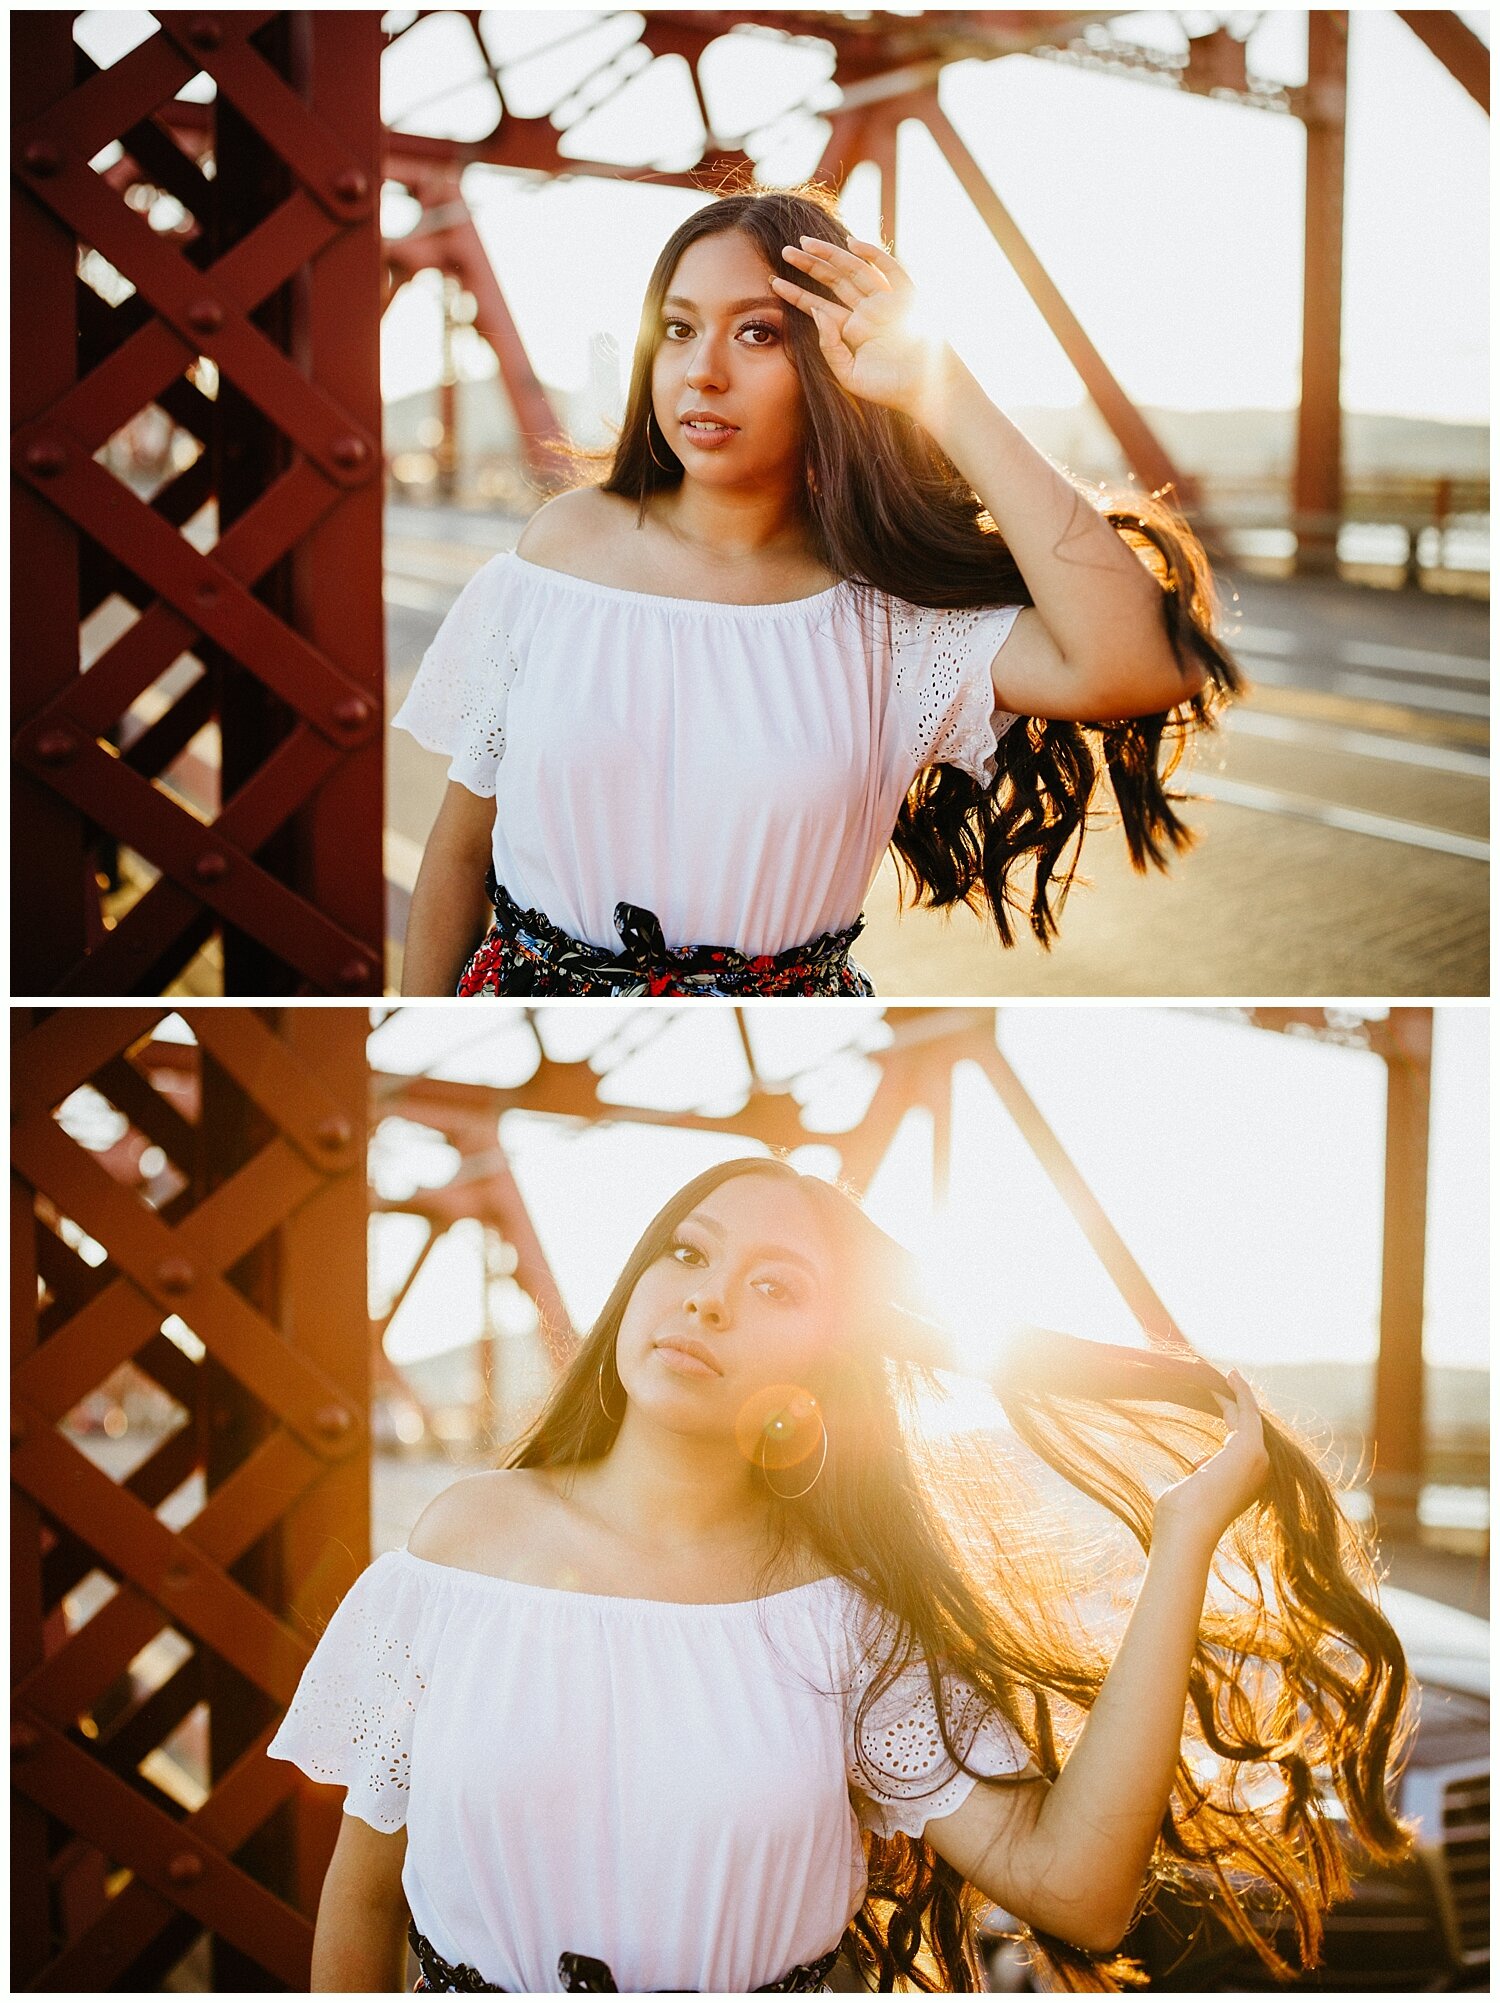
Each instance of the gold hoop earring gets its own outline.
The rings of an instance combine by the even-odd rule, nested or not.
[[[609,1360],[608,1351],[601,1357],[597,1385],[599,1402],[607,1420],[612,1423],[617,1423],[616,1416],[609,1409],[604,1398],[603,1378],[605,1362]]]
[[[827,1460],[829,1440],[826,1424],[820,1411],[818,1415],[821,1436],[822,1448],[817,1469],[811,1481],[801,1490],[789,1492],[781,1490],[771,1483],[763,1459],[760,1463],[762,1476],[768,1491],[779,1500],[794,1500],[806,1495],[820,1478]]]
[[[654,463],[662,470],[670,471],[672,469],[656,455],[651,436],[652,414],[648,409],[645,435],[649,453]]]

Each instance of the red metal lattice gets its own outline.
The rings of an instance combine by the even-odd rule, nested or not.
[[[21,993],[159,993],[217,927],[223,935],[226,992],[379,994],[383,961],[378,183],[379,16],[365,11],[281,13],[158,14],[159,31],[104,71],[73,47],[68,13],[15,17],[16,294],[34,305],[15,320],[18,549],[38,570],[15,600],[16,839],[15,986]],[[105,444],[153,403],[203,450],[147,501],[100,463]],[[161,778],[207,723],[221,733],[221,806],[211,818],[192,811]],[[100,907],[95,867],[115,844],[133,851],[160,875],[111,929]],[[198,156],[175,143],[169,116],[175,94],[204,71],[217,92]],[[81,673],[79,626],[114,592],[140,615]],[[132,738],[121,721],[190,652],[206,671]],[[85,247],[135,288],[112,308],[74,272]],[[172,235],[144,214],[161,192],[187,213]]]
[[[369,1339],[364,1276],[365,1029],[362,1010],[286,1010],[278,1023],[241,1009],[197,1012],[197,1044],[167,1071],[153,1066],[150,1039],[162,1010],[61,1010],[33,1023],[16,1011],[12,1233],[16,1277],[13,1388],[13,1985],[83,1991],[156,1986],[205,1928],[213,1937],[216,1987],[307,1987],[315,1901],[338,1816],[265,1748],[326,1617],[368,1558]],[[182,1408],[178,1429],[147,1422],[145,1457],[131,1468],[90,1445],[78,1414],[96,1388],[127,1365],[149,1399]],[[166,1631],[183,1658],[153,1688],[140,1663]],[[103,1099],[123,1137],[69,1134]],[[78,1588],[101,1572],[116,1590],[90,1615]],[[192,1743],[194,1774],[161,1762],[173,1734]]]

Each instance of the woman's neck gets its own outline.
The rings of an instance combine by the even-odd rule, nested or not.
[[[665,1557],[766,1545],[771,1533],[772,1505],[756,1492],[754,1471],[743,1461],[733,1443],[684,1436],[640,1421],[630,1412],[606,1457],[560,1479],[560,1490],[620,1536],[644,1550]]]
[[[798,496],[759,489],[749,492],[708,490],[686,477],[677,488],[651,496],[647,516],[655,520],[671,542],[697,560],[725,567],[764,567],[767,563],[805,561],[810,553],[804,504]]]

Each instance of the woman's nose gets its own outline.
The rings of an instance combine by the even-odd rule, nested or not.
[[[696,388],[724,384],[726,366],[715,345],[704,339],[694,344],[694,352],[686,374],[686,380],[690,386]]]
[[[685,1303],[686,1310],[701,1321],[714,1326],[722,1326],[725,1319],[723,1303],[715,1292],[704,1288],[694,1293]]]

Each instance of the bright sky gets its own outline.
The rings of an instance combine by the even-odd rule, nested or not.
[[[941,87],[943,105],[1130,396],[1144,403],[1184,408],[1289,407],[1298,400],[1304,135],[1298,120],[1020,56],[949,66]],[[1352,15],[1343,398],[1348,408],[1485,422],[1488,414],[1488,119],[1391,11],[1361,8]],[[575,390],[588,381],[590,337],[602,333],[629,359],[648,272],[664,237],[703,200],[690,191],[584,179],[547,185],[500,170],[470,168],[463,185],[527,348],[544,381]],[[1001,405],[1074,405],[1078,380],[923,129],[910,120],[902,129],[897,251],[965,360]],[[518,112],[540,111],[580,64],[578,49],[622,46],[636,17],[519,11],[483,17]],[[471,137],[494,117],[483,95],[459,88],[467,53],[459,23],[436,16],[388,55],[387,118]],[[659,140],[666,165],[691,156],[694,120],[686,70],[662,60],[568,140],[576,152],[639,159],[642,130]],[[729,130],[765,120],[827,72],[817,53],[735,35],[733,62],[708,65],[710,113]],[[427,273],[386,315],[384,385],[393,398],[437,380],[438,279]],[[1275,80],[1305,80],[1305,13],[1273,8],[1251,36],[1251,68]],[[763,175],[795,180],[815,165],[821,140],[804,118],[760,162]],[[845,216],[857,236],[877,230],[872,168],[852,181]],[[522,52],[592,20],[600,24],[580,43],[523,62]],[[1141,39],[1174,36],[1172,16],[1139,14],[1122,25]],[[494,360],[472,334],[459,353],[464,374],[492,374]],[[1488,38],[1487,14],[1464,17]]]
[[[1191,409],[1293,406],[1299,390],[1303,133],[1299,120],[1023,56],[950,65],[940,86],[943,105],[1128,394],[1146,404]],[[1344,399],[1347,409],[1488,421],[1488,118],[1388,8],[1352,10],[1345,254]],[[630,356],[646,280],[662,241],[704,199],[689,190],[581,178],[560,183],[476,166],[463,185],[528,351],[543,381],[571,390],[587,383],[595,335]],[[1001,406],[1075,405],[1080,383],[924,131],[908,120],[901,135],[897,251],[959,351]],[[522,9],[484,10],[479,21],[517,116],[545,115],[594,63],[616,54],[643,72],[564,137],[565,152],[638,162],[648,133],[664,166],[691,165],[702,133],[686,65],[674,56],[647,64],[636,13]],[[724,137],[749,132],[763,179],[786,184],[813,170],[823,142],[814,116],[782,117],[827,77],[827,47],[736,33],[709,47],[702,69],[710,114]],[[424,19],[385,54],[382,115],[394,126],[472,140],[493,127],[497,108],[463,18],[443,12]],[[382,327],[383,386],[392,399],[435,385],[440,368],[439,276],[427,271],[399,294]],[[1264,9],[1249,42],[1251,70],[1275,82],[1305,81],[1305,12]],[[108,65],[156,29],[149,13],[115,7],[82,12],[74,33],[95,60]],[[878,229],[872,168],[855,173],[845,218],[865,238]],[[1122,17],[1121,34],[1179,47],[1177,17],[1158,11]],[[463,375],[493,375],[494,357],[470,330],[461,330],[457,361]],[[410,229],[417,206],[389,186],[385,227]],[[181,95],[211,99],[213,84],[200,75]],[[1487,42],[1488,12],[1462,14]]]
[[[1382,1062],[1369,1054],[1260,1031],[1182,1009],[1045,1007],[1001,1010],[1000,1044],[1182,1327],[1215,1360],[1249,1363],[1373,1357],[1379,1289],[1384,1087]],[[968,1365],[980,1373],[1006,1327],[1032,1322],[1106,1340],[1136,1340],[1134,1324],[1065,1209],[975,1069],[958,1075],[953,1197],[946,1217],[932,1216],[923,1115],[913,1116],[868,1193],[872,1215],[927,1260],[936,1305],[964,1338]],[[755,1150],[735,1139],[626,1125],[593,1129],[518,1112],[505,1115],[501,1135],[576,1325],[594,1317],[640,1228],[669,1193],[708,1162]],[[1432,1362],[1485,1366],[1488,1333],[1487,1010],[1449,1006],[1438,1011],[1429,1218],[1427,1353]],[[727,1011],[670,1011],[608,1003],[612,1058],[643,1045],[615,1075],[618,1096],[708,1111],[740,1104],[748,1075]],[[853,1039],[866,1051],[888,1039],[880,1008],[821,1010],[779,1002],[750,1012],[758,1063],[766,1076],[793,1077],[808,1120],[828,1128],[857,1117],[875,1085],[875,1067],[857,1048],[831,1065],[822,1061]],[[371,1037],[376,1067],[517,1084],[532,1070],[536,1047],[519,1017],[476,1038],[472,1024],[449,1008],[402,1008]],[[388,1339],[398,1362],[474,1339],[480,1328],[480,1280],[474,1248],[460,1242],[417,1283]],[[412,1134],[389,1133],[376,1144],[377,1177],[390,1194],[450,1177],[457,1160]],[[588,1054],[605,1030],[605,1020],[580,1009],[542,1011],[543,1034],[554,1057]],[[377,1294],[394,1286],[415,1248],[377,1219]],[[828,1152],[812,1146],[805,1165],[828,1172]]]

